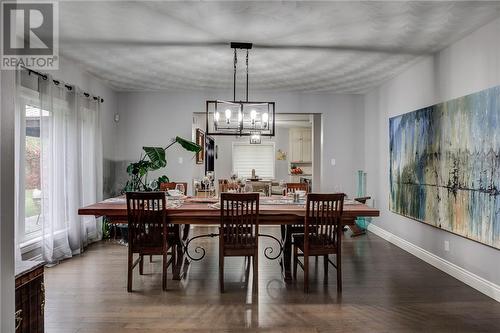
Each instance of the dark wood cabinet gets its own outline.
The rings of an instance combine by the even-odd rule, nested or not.
[[[42,262],[36,262],[24,261],[17,265],[16,270],[15,292],[16,312],[16,333],[40,333],[44,332],[44,312],[45,300],[44,273],[44,267]]]

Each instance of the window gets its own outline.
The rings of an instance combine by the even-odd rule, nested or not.
[[[41,117],[50,115],[47,111],[43,110],[41,115],[41,109],[31,105],[26,105],[25,110],[25,120],[24,167],[24,197],[25,201],[24,204],[25,226],[24,224],[25,239],[29,239],[37,236],[41,229],[41,225],[40,221],[41,215],[41,165],[40,161],[41,155],[40,126]]]
[[[54,85],[54,80],[31,76],[23,71],[18,82],[16,122],[16,167],[18,171],[16,175],[16,240],[22,252],[37,248],[42,249],[42,256],[45,261],[51,263],[70,256],[81,251],[83,246],[96,239],[100,239],[101,221],[91,216],[83,218],[77,215],[78,207],[101,200],[102,192],[102,163],[101,136],[99,124],[99,102],[85,96],[74,89],[70,90],[63,85]]]
[[[252,169],[255,169],[256,175],[262,178],[272,179],[275,177],[274,154],[274,143],[265,143],[257,145],[253,144],[233,142],[232,151],[232,155],[233,159],[232,163],[234,172],[240,177],[251,178]]]

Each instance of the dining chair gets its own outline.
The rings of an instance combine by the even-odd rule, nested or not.
[[[139,272],[143,276],[144,255],[163,255],[162,288],[165,291],[167,287],[167,269],[175,260],[176,252],[171,250],[171,259],[167,260],[168,251],[175,243],[175,235],[169,232],[169,228],[166,218],[166,198],[164,192],[127,192],[126,195],[128,218],[128,268],[127,291],[131,293],[132,289],[133,270],[138,263],[139,265]],[[133,258],[134,254],[139,254],[139,257],[134,263]]]
[[[337,291],[342,292],[341,255],[342,221],[344,193],[328,194],[320,194],[314,193],[308,195],[306,203],[306,211],[304,227],[304,234],[294,236],[293,244],[294,248],[294,269],[293,274],[296,279],[298,265],[304,270],[304,291],[308,293],[309,287],[309,256],[324,256],[324,282],[327,283],[328,279],[328,269],[329,263],[337,269]],[[336,264],[329,259],[329,254],[335,254],[336,258]],[[299,261],[299,257],[303,257],[303,263]]]
[[[171,233],[172,233],[176,236],[175,241],[176,239],[174,246],[177,248],[173,251],[177,251],[180,257],[182,253],[183,248],[181,240],[186,241],[189,236],[190,227],[189,223],[181,226],[177,224],[173,225],[173,224],[169,228]],[[174,190],[178,184],[184,185],[184,195],[187,195],[187,182],[160,182],[159,187],[160,191]],[[150,256],[150,262],[153,262],[152,256]],[[181,230],[182,227],[182,232]]]
[[[240,187],[239,184],[235,183],[219,183],[219,193],[229,192],[230,190],[233,191],[239,191]]]
[[[289,193],[294,192],[297,190],[308,192],[308,184],[306,183],[286,183],[285,191],[285,195]]]
[[[307,194],[308,190],[308,184],[304,183],[286,183],[285,190],[285,195],[288,193],[292,193],[297,190],[305,191]],[[304,224],[293,224],[288,227],[288,231],[289,235],[300,234],[304,232]]]
[[[224,258],[227,256],[242,256],[248,258],[253,257],[253,277],[254,291],[258,286],[258,244],[259,222],[259,193],[221,193],[220,217],[219,240],[219,272],[220,290],[224,293]]]
[[[174,190],[178,184],[182,184],[184,187],[184,195],[187,195],[187,182],[162,182],[159,187],[161,192],[162,191]]]

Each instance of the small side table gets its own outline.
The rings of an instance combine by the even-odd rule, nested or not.
[[[44,333],[45,288],[44,283],[44,263],[40,261],[21,261],[16,264],[15,277],[15,296],[16,310],[15,314],[16,322],[16,333]]]

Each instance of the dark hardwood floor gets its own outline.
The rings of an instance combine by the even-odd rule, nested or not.
[[[268,261],[262,254],[264,247],[272,244],[272,240],[262,239],[259,260],[259,284],[258,293],[251,294],[251,282],[247,288],[244,258],[227,258],[225,268],[225,294],[220,294],[218,286],[218,242],[217,238],[200,241],[208,251],[204,260],[190,264],[185,280],[178,281],[168,280],[168,292],[161,291],[161,260],[158,256],[151,265],[147,259],[144,269],[146,275],[139,276],[138,269],[134,271],[134,293],[127,293],[127,247],[109,242],[101,242],[91,245],[85,253],[46,270],[46,333],[139,332],[239,332],[244,330],[272,332],[500,332],[500,304],[371,233],[355,238],[345,237],[343,245],[343,295],[337,295],[334,270],[330,271],[328,285],[323,284],[323,261],[311,259],[310,292],[304,295],[302,273],[298,272],[298,280],[288,285],[282,281],[278,261]],[[205,233],[208,229],[196,227],[195,233]],[[266,228],[265,232],[279,233],[279,229]]]

